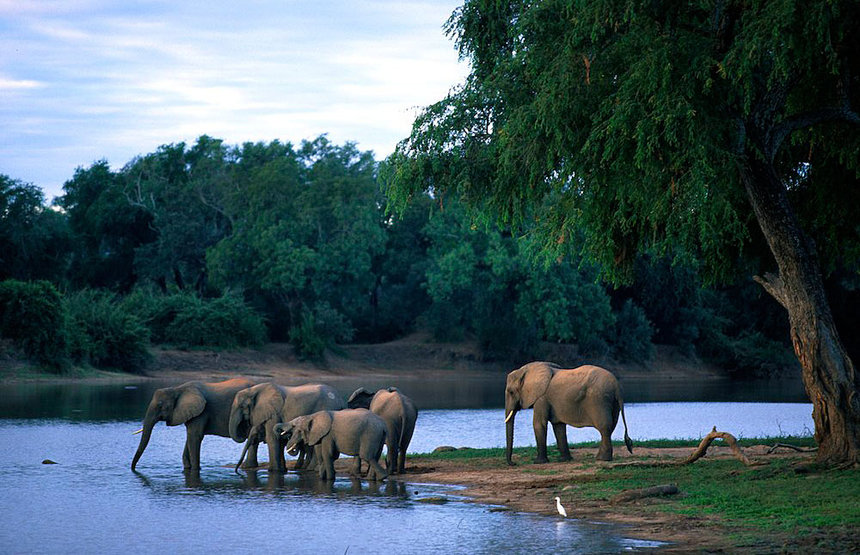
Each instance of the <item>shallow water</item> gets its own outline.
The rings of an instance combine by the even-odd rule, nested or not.
[[[138,427],[153,386],[30,386],[0,387],[0,551],[7,553],[170,553],[249,552],[270,548],[300,553],[431,553],[435,552],[508,553],[607,552],[656,549],[661,545],[624,538],[624,528],[559,518],[499,511],[493,507],[464,502],[453,487],[392,481],[378,485],[341,476],[331,485],[292,472],[275,479],[265,472],[237,476],[228,465],[236,461],[241,447],[228,438],[206,437],[202,449],[203,467],[198,475],[185,475],[180,468],[185,429],[158,424],[135,474],[128,467],[140,437],[130,433]],[[740,437],[812,433],[811,406],[807,403],[627,402],[625,412],[633,441],[661,437],[700,438],[715,425]],[[491,408],[449,409],[449,401],[436,404],[405,389],[407,384],[400,387],[423,402],[410,452],[427,452],[440,445],[492,447],[504,446],[503,410],[490,402]],[[517,417],[515,445],[534,445],[530,410]],[[597,439],[596,430],[568,428],[568,439],[573,442]],[[478,393],[471,406],[486,406],[490,394]],[[498,391],[494,384],[475,386],[478,391]],[[421,502],[429,497],[447,501],[441,504]],[[53,459],[57,465],[41,465],[42,459]],[[465,398],[452,404],[468,404]],[[621,425],[615,435],[624,436]]]
[[[237,445],[222,437],[204,440],[203,467],[198,477],[182,473],[179,457],[185,432],[180,428],[157,429],[136,474],[127,468],[138,437],[129,434],[131,422],[76,422],[65,420],[4,420],[0,422],[0,515],[0,543],[5,553],[162,553],[247,552],[271,549],[300,553],[431,553],[435,552],[512,553],[550,553],[562,551],[612,552],[645,549],[659,544],[623,538],[623,529],[578,521],[497,511],[492,507],[468,503],[459,498],[454,487],[390,481],[379,485],[340,476],[331,486],[311,477],[292,473],[276,478],[263,471],[242,477],[223,465],[236,457]],[[47,452],[59,465],[40,465]],[[443,497],[447,503],[423,503],[421,499]]]

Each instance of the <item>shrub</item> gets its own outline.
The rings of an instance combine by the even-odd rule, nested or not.
[[[63,371],[67,366],[66,316],[60,295],[56,289],[49,281],[26,282],[15,280],[0,281],[0,335],[9,339],[28,356],[52,371]]]
[[[212,299],[202,298],[195,294],[182,292],[164,295],[151,290],[139,289],[125,298],[123,304],[141,319],[149,329],[154,342],[171,344],[185,347],[202,346],[229,348],[263,344],[267,338],[266,328],[262,317],[236,295],[228,294]]]
[[[137,316],[131,313],[110,293],[86,289],[67,295],[65,301],[69,325],[70,353],[77,362],[87,362],[97,367],[116,368],[124,371],[135,372],[141,370],[149,360],[149,331]]]
[[[312,359],[321,357],[326,347],[327,343],[326,339],[317,327],[315,318],[312,312],[308,311],[304,311],[298,324],[294,326],[290,329],[290,342],[294,347],[298,356],[303,359]]]

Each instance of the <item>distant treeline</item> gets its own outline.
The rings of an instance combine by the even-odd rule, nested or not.
[[[793,363],[784,311],[748,278],[731,287],[703,287],[696,259],[651,255],[639,256],[630,283],[618,289],[599,281],[597,269],[573,254],[549,260],[534,243],[527,228],[514,234],[469,212],[455,199],[417,196],[402,214],[389,214],[373,153],[358,151],[353,144],[334,145],[323,136],[295,147],[278,141],[230,146],[204,135],[193,144],[167,144],[113,172],[105,160],[77,170],[51,207],[38,187],[0,174],[0,325],[4,348],[17,350],[45,366],[61,370],[72,363],[137,370],[146,364],[150,342],[185,346],[237,347],[289,340],[303,357],[317,357],[337,343],[390,341],[419,329],[430,331],[439,340],[477,339],[487,359],[529,360],[543,341],[577,344],[581,352],[594,357],[644,361],[653,355],[654,344],[674,345],[742,374],[763,374]]]

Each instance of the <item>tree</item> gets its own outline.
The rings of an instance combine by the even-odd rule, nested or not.
[[[837,265],[857,271],[860,146],[860,117],[857,112],[860,68],[860,3],[845,1],[799,3],[788,1],[603,2],[554,0],[539,2],[469,0],[451,16],[447,29],[472,69],[464,84],[419,115],[409,136],[390,159],[389,190],[395,206],[401,206],[418,190],[432,190],[436,195],[457,194],[506,221],[536,220],[549,250],[560,253],[576,248],[593,257],[616,282],[625,279],[637,252],[645,250],[691,252],[704,261],[712,279],[728,279],[740,273],[738,263],[760,260],[763,271],[755,280],[787,310],[794,349],[813,408],[819,462],[836,464],[860,462],[860,378],[841,341],[823,288],[822,271]],[[570,244],[577,232],[585,238],[580,244]]]
[[[143,211],[149,215],[155,239],[137,248],[134,259],[136,272],[142,277],[153,280],[165,290],[168,284],[180,290],[205,291],[207,283],[205,252],[229,233],[229,222],[217,203],[231,182],[229,163],[231,154],[221,140],[202,135],[190,149],[183,143],[162,145],[156,152],[134,160],[122,170],[123,190],[128,205]]]
[[[0,173],[0,280],[9,279],[30,280],[47,279],[56,283],[62,279],[67,265],[67,256],[70,240],[67,222],[64,215],[45,206],[43,193],[36,186],[16,180]]]
[[[93,164],[88,168],[77,168],[73,177],[62,186],[65,193],[57,202],[66,212],[73,239],[70,273],[70,280],[74,286],[105,287],[120,291],[129,291],[138,279],[134,269],[135,250],[154,239],[150,214],[139,207],[130,204],[123,192],[121,176],[111,171],[107,162],[103,160]]]
[[[375,179],[376,165],[370,152],[359,152],[352,143],[336,147],[323,136],[294,150],[290,145],[244,145],[237,154],[235,192],[222,196],[223,212],[231,223],[231,233],[206,252],[207,267],[216,286],[239,290],[264,303],[274,339],[283,339],[288,331],[292,341],[309,355],[319,355],[326,342],[351,340],[357,324],[371,320],[371,300],[377,279],[372,271],[372,260],[385,248],[381,220],[381,199]]]

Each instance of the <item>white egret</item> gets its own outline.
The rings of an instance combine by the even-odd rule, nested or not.
[[[557,512],[563,517],[567,517],[567,513],[561,502],[559,497],[555,497]]]

